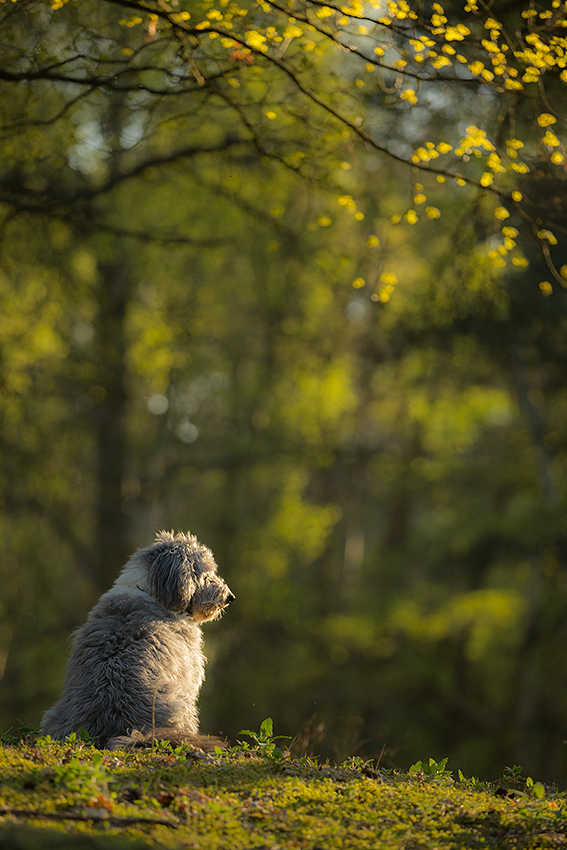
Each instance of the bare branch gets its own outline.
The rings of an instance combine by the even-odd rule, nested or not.
[[[101,821],[116,826],[128,826],[136,824],[155,825],[163,825],[174,829],[178,829],[178,824],[168,819],[131,816],[117,816],[109,814],[105,809],[94,809],[90,811],[76,812],[63,811],[55,812],[46,812],[36,809],[20,809],[4,806],[0,808],[0,815],[5,816],[7,815],[18,818],[57,820],[65,820],[82,822]]]

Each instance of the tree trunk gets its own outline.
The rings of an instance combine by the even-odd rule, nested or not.
[[[101,591],[107,589],[114,579],[128,554],[126,516],[122,508],[122,483],[127,464],[126,411],[127,398],[125,357],[126,353],[125,324],[126,312],[130,292],[129,269],[121,251],[117,250],[111,261],[99,263],[98,315],[96,325],[97,354],[100,394],[96,418],[97,440],[97,467],[96,472],[98,492],[97,504],[96,539],[95,545],[97,578]]]

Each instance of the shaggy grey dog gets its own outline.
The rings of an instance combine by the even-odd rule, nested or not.
[[[180,738],[203,748],[216,741],[198,735],[197,699],[204,677],[205,657],[203,653],[200,623],[218,618],[234,596],[218,574],[213,554],[192,535],[161,531],[152,546],[138,551],[128,561],[112,588],[102,596],[74,636],[62,694],[58,702],[44,714],[41,725],[43,732],[59,740],[84,728],[98,747],[139,746],[156,738]]]

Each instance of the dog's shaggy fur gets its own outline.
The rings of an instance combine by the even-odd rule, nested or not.
[[[190,534],[176,534],[163,531],[158,534],[154,545],[136,552],[127,563],[112,588],[102,596],[74,637],[61,699],[43,715],[41,726],[43,732],[58,740],[84,728],[98,747],[138,746],[155,738],[184,739],[195,746],[209,748],[217,742],[198,735],[197,697],[203,681],[205,660],[199,623],[218,618],[234,596],[218,574],[212,552]]]

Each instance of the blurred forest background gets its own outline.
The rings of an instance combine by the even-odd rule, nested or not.
[[[477,123],[502,137],[537,138],[537,110],[556,115],[560,134],[567,103],[557,67],[521,91],[509,91],[514,110],[500,90],[469,74],[421,84],[418,104],[397,95],[396,73],[362,61],[313,29],[309,42],[286,30],[286,63],[263,62],[261,36],[230,52],[202,33],[228,2],[118,4],[112,0],[21,0],[0,5],[2,111],[0,183],[0,450],[0,672],[0,728],[36,723],[61,690],[70,633],[114,579],[127,556],[162,528],[192,531],[211,548],[236,600],[222,620],[204,628],[209,675],[201,699],[202,729],[230,737],[271,715],[277,733],[300,737],[298,746],[336,759],[355,753],[404,768],[417,758],[450,756],[450,766],[489,779],[516,762],[541,779],[567,782],[567,547],[565,514],[567,446],[567,294],[559,285],[538,286],[549,273],[529,226],[500,198],[523,252],[518,262],[504,265],[494,237],[494,197],[466,181],[430,181],[428,214],[399,216],[423,190],[411,152],[439,134],[453,146]],[[564,166],[550,173],[534,147],[529,174],[510,173],[531,188],[533,203],[554,208],[556,267],[567,262]],[[548,41],[565,33],[549,19],[562,4],[501,3],[488,4],[515,32],[538,25]],[[475,4],[444,3],[449,19],[473,25]],[[241,2],[249,18],[285,15],[277,4]],[[190,19],[206,22],[184,39],[181,29]],[[438,4],[421,3],[419,15],[440,15]],[[397,21],[407,4],[383,4]],[[360,139],[358,117],[377,144]],[[383,52],[398,48],[391,27]],[[332,113],[352,114],[350,128]]]

